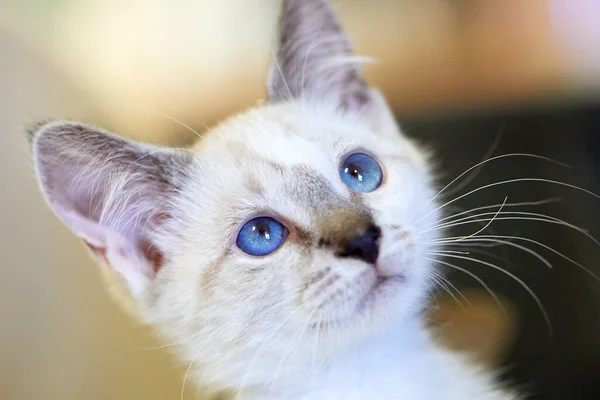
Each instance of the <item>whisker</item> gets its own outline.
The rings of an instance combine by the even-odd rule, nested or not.
[[[461,301],[458,300],[454,294],[451,289],[452,289],[461,296],[461,297],[469,307],[473,307],[469,301],[462,293],[458,288],[447,279],[441,275],[434,272],[431,277],[439,285],[452,297],[461,308],[465,308]]]
[[[597,194],[591,191],[578,186],[559,181],[552,180],[541,178],[533,178],[527,177],[525,178],[519,178],[502,181],[489,184],[480,187],[472,190],[451,200],[431,211],[417,220],[418,222],[435,212],[461,199],[478,192],[489,188],[513,183],[524,182],[535,182],[550,183],[559,186],[567,187],[590,195],[600,200],[600,195]]]
[[[456,246],[460,247],[465,246],[473,246],[485,248],[490,248],[503,247],[504,245],[500,243],[481,243],[473,244],[460,243],[459,239],[463,236],[458,236],[456,237],[449,237],[432,241],[432,242],[439,246],[439,245],[444,246]],[[477,237],[468,240],[468,242],[472,243]],[[511,240],[506,240],[509,241]]]
[[[471,171],[474,172],[468,176],[454,188],[445,194],[449,196],[452,196],[459,192],[470,184],[479,174],[483,169],[483,165]],[[482,162],[489,159],[493,154],[496,150],[504,134],[504,132],[507,126],[506,122],[501,125],[501,126],[495,136],[494,140],[482,158]]]
[[[472,239],[468,241],[490,241],[500,239],[508,239],[519,240],[535,244],[557,255],[567,261],[580,268],[591,276],[600,283],[600,277],[593,272],[591,270],[580,263],[547,245],[535,240],[528,238],[516,236],[496,235],[484,235]],[[507,242],[513,245],[517,245],[515,243]],[[503,243],[507,243],[504,240]]]
[[[195,333],[189,337],[173,342],[162,345],[152,347],[148,347],[140,348],[143,350],[157,350],[175,346],[181,344],[182,344],[190,340],[194,339],[201,334],[201,332],[197,332]]]
[[[566,168],[572,168],[569,165],[553,159],[546,157],[533,154],[525,153],[508,153],[510,154],[499,155],[480,162],[474,165],[466,170],[445,186],[435,195],[428,201],[424,204],[418,212],[422,211],[423,209],[443,193],[446,189],[452,185],[461,178],[467,174],[474,169],[489,162],[500,159],[519,156],[524,157],[528,157],[542,160],[553,163]],[[422,217],[423,218],[427,217],[429,214]]]
[[[184,400],[185,388],[186,384],[189,373],[200,351],[200,347],[199,349],[197,349],[191,361],[186,370],[183,381],[180,396],[180,400]]]
[[[185,128],[203,140],[204,138],[202,135],[188,125],[181,121],[165,113],[143,108],[139,106],[130,104],[111,102],[99,102],[95,104],[81,104],[78,106],[85,107],[95,107],[100,104],[109,106],[113,107],[117,107],[128,108],[136,110],[149,114],[158,116],[169,120]],[[199,120],[208,132],[209,128],[208,125],[202,120]]]
[[[439,304],[436,297],[434,289],[433,289],[429,287],[428,290],[432,299],[435,303],[435,309],[439,309]]]
[[[506,257],[501,256],[490,252],[489,251],[481,250],[480,247],[489,247],[488,245],[480,243],[474,238],[473,240],[469,240],[468,243],[464,243],[448,244],[449,246],[453,246],[464,247],[467,251],[466,252],[442,250],[435,250],[438,252],[450,252],[450,254],[457,254],[464,253],[471,254],[471,253],[484,255],[485,256],[502,262],[508,265],[516,265]],[[504,246],[504,244],[494,243],[495,246]]]
[[[461,254],[468,255],[469,253],[469,251],[464,251],[446,250],[436,250],[436,252],[440,252],[452,254]]]
[[[431,277],[436,285],[441,288],[448,293],[461,308],[465,308],[461,301],[458,300],[454,294],[445,283],[444,281],[440,280],[440,276],[433,276]]]
[[[544,199],[544,200],[528,202],[508,203],[504,204],[504,208],[515,207],[530,206],[534,206],[543,205],[556,202],[560,202],[562,199],[558,197],[554,197],[552,198]],[[448,220],[464,215],[468,215],[474,212],[487,209],[500,207],[503,204],[495,204],[493,205],[478,207],[456,213],[445,217],[438,220],[438,223]]]
[[[497,239],[482,239],[481,240],[482,236],[478,236],[477,238],[473,238],[474,241],[491,242],[497,243],[517,248],[526,252],[530,254],[545,264],[548,268],[552,269],[552,263],[542,256],[537,252],[519,244],[503,240]],[[469,241],[471,240],[466,240]]]
[[[314,337],[314,345],[312,350],[311,363],[310,363],[312,371],[318,371],[318,368],[314,368],[314,366],[316,366],[317,355],[317,351],[319,342],[319,338],[321,331],[321,326],[323,319],[323,314],[321,311],[319,314],[317,329],[316,333]]]
[[[537,305],[541,312],[547,326],[549,335],[553,337],[553,328],[548,314],[540,299],[535,293],[525,282],[509,271],[494,264],[481,260],[475,259],[475,258],[449,254],[440,254],[441,256],[448,257],[465,260],[473,262],[490,267],[501,272],[506,275],[510,277],[522,286],[530,295]]]
[[[285,361],[289,355],[293,352],[296,342],[305,331],[306,327],[314,314],[316,309],[313,309],[304,319],[303,323],[301,324],[296,333],[292,338],[289,343],[288,349],[283,355],[280,360],[271,380],[269,392],[273,392],[275,382],[279,375],[280,371],[283,366]]]
[[[194,354],[194,355],[191,361],[186,370],[182,384],[182,386],[180,396],[180,400],[184,400],[185,389],[189,373],[198,356],[200,352],[203,348],[203,346],[199,346]],[[214,335],[217,331],[218,330],[214,330],[205,340],[205,342],[208,342]]]
[[[504,201],[498,210],[495,214],[489,221],[486,225],[476,232],[460,240],[465,240],[471,237],[475,236],[484,231],[490,226],[502,211],[503,208],[508,198],[507,196],[504,200]]]
[[[193,133],[201,139],[204,140],[204,139],[203,135],[202,135],[192,128],[186,124],[179,120],[166,114],[160,112],[156,112],[154,113],[165,118],[187,129]],[[201,121],[207,130],[209,129],[207,125],[202,121]]]
[[[508,313],[506,309],[498,297],[494,292],[482,279],[472,272],[468,270],[448,262],[434,258],[424,257],[433,262],[441,264],[458,271],[463,273],[469,276],[479,283],[490,295],[502,311],[504,315],[508,318]]]
[[[452,226],[452,224],[464,221],[466,221],[487,216],[497,216],[498,213],[490,212],[483,213],[475,214],[466,216],[453,220],[439,224],[437,224],[434,228],[440,227],[442,228]],[[504,211],[499,213],[504,216],[509,215],[513,216],[517,215],[521,215],[533,217],[537,217],[544,218],[550,220],[563,222],[568,223],[556,217],[550,215],[539,213],[530,212],[522,211]],[[424,230],[426,231],[421,232],[428,232],[428,230]]]
[[[294,314],[293,310],[292,312],[282,319],[280,323],[268,336],[258,348],[246,369],[246,371],[243,376],[238,390],[233,400],[237,400],[239,396],[242,392],[245,387],[246,382],[249,376],[251,370],[259,356],[263,353],[263,350],[271,344],[270,340],[277,334],[278,334],[286,323],[291,319]]]
[[[600,246],[600,241],[591,235],[590,233],[583,229],[574,225],[568,223],[562,220],[552,217],[539,218],[529,217],[506,217],[502,217],[496,218],[497,221],[514,220],[531,221],[535,221],[558,225],[565,226],[578,232],[582,234],[591,240],[595,243]],[[435,230],[442,229],[465,224],[478,223],[483,221],[487,221],[490,219],[480,219],[478,220],[465,221],[455,224],[457,225],[449,225],[432,229]],[[438,241],[434,240],[431,242],[443,243],[443,239]],[[460,237],[456,237],[456,241],[459,241]]]
[[[439,278],[446,282],[446,284],[450,286],[450,288],[454,289],[470,308],[472,308],[472,304],[470,302],[458,288],[448,279],[442,276],[439,276]]]

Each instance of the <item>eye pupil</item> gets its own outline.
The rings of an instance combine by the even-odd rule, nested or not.
[[[356,153],[351,155],[344,161],[340,174],[341,179],[353,192],[370,192],[376,189],[380,186],[382,178],[382,170],[376,161],[369,155],[362,153]]]
[[[344,170],[344,172],[348,173],[352,176],[356,178],[358,178],[360,174],[360,173],[356,165],[350,164]]]
[[[270,239],[269,230],[268,226],[263,223],[259,223],[259,234],[267,239],[267,240]]]

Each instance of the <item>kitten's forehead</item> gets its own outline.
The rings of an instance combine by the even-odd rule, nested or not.
[[[300,221],[313,221],[320,215],[326,214],[337,205],[355,203],[350,192],[339,177],[340,166],[346,156],[357,151],[366,151],[374,154],[384,165],[391,155],[395,158],[391,164],[396,166],[398,162],[414,164],[403,139],[379,134],[361,121],[329,109],[301,103],[284,103],[254,109],[230,119],[215,128],[207,137],[199,149],[199,162],[205,166],[201,175],[204,182],[196,187],[201,191],[196,196],[220,205],[225,202],[236,210],[236,220],[247,218],[253,214],[270,211]]]
[[[327,168],[330,161],[364,141],[370,133],[366,127],[359,123],[353,123],[326,109],[300,104],[280,104],[255,109],[227,121],[221,125],[207,138],[208,144],[216,147],[214,152],[219,153],[224,151],[232,153],[236,156],[246,156],[284,165],[310,165],[317,170]]]

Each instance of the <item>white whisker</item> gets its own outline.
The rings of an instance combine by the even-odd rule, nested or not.
[[[523,237],[515,236],[489,235],[483,235],[468,241],[476,241],[474,242],[482,241],[496,241],[499,239],[508,239],[519,240],[535,244],[557,255],[567,261],[577,266],[594,278],[596,280],[600,282],[600,277],[594,273],[588,268],[576,261],[551,247],[540,242],[535,240]],[[515,243],[509,242],[503,240],[501,243],[504,244],[516,245]]]
[[[545,258],[538,253],[525,246],[520,245],[516,243],[511,242],[498,239],[486,239],[481,236],[472,239],[473,241],[492,242],[513,247],[517,248],[526,252],[532,255],[545,264],[548,268],[552,269],[553,267],[551,263]],[[492,237],[491,235],[486,237]],[[461,238],[459,241],[463,241]],[[470,239],[466,241],[471,241]],[[512,237],[513,239],[516,237]]]
[[[461,254],[468,255],[469,253],[469,251],[464,251],[446,250],[437,250],[435,251],[440,253],[457,254]]]
[[[434,273],[431,278],[433,279],[435,283],[447,292],[462,309],[464,306],[460,300],[455,296],[451,289],[451,288],[459,294],[469,307],[471,306],[470,302],[466,298],[449,280],[445,278],[441,275]]]
[[[447,196],[452,196],[459,192],[470,184],[479,174],[483,169],[484,165],[479,166],[481,167],[476,168],[472,171],[473,173],[468,176],[454,188],[446,193]],[[499,129],[494,140],[482,158],[482,162],[488,160],[493,154],[496,150],[502,138],[507,125],[505,122]]]
[[[508,198],[507,196],[504,200],[504,201],[498,210],[495,214],[489,221],[486,225],[476,232],[460,240],[465,240],[471,237],[475,236],[484,231],[490,226],[502,211],[503,208]]]
[[[423,209],[438,197],[449,187],[472,170],[477,168],[482,165],[495,160],[512,157],[528,157],[542,160],[546,161],[565,167],[570,168],[570,166],[556,160],[546,157],[533,154],[523,153],[511,153],[493,157],[478,163],[474,165],[462,173],[445,186],[428,201],[424,204],[418,212],[422,211]],[[428,216],[428,214],[420,218],[422,219]],[[438,209],[432,211],[434,212],[438,210]],[[447,205],[451,203],[445,204]]]
[[[439,254],[445,257],[448,257],[466,260],[481,264],[482,265],[488,266],[503,273],[504,274],[510,277],[522,286],[529,294],[535,302],[540,310],[542,314],[548,329],[550,336],[553,336],[553,328],[548,314],[540,299],[530,287],[521,279],[509,271],[494,264],[481,260],[476,259],[471,257],[449,254]]]
[[[514,207],[531,206],[535,206],[547,204],[557,202],[559,202],[563,199],[556,197],[545,199],[544,200],[528,202],[508,203],[504,203],[504,208]],[[478,207],[463,211],[455,213],[451,215],[445,217],[438,220],[438,224],[444,221],[451,220],[454,218],[465,215],[470,215],[474,212],[493,208],[498,208],[503,204],[495,204],[493,205]]]
[[[418,222],[435,212],[461,199],[483,190],[494,187],[508,184],[512,183],[525,182],[535,182],[550,183],[559,186],[567,187],[590,195],[600,200],[600,195],[588,190],[575,185],[573,185],[563,182],[541,178],[528,178],[519,178],[502,181],[489,184],[480,187],[472,190],[447,202],[431,211],[416,221]]]
[[[140,111],[144,113],[155,115],[169,120],[185,128],[203,140],[205,138],[198,132],[185,123],[165,113],[143,108],[139,106],[135,105],[121,103],[109,102],[100,102],[95,104],[82,104],[79,106],[90,106],[95,107],[99,104],[106,105],[113,107],[128,108]],[[210,130],[208,126],[203,120],[199,120],[207,131]]]
[[[285,325],[292,317],[295,314],[292,312],[282,319],[279,325],[272,330],[255,352],[254,356],[248,364],[245,372],[243,376],[241,381],[240,386],[233,400],[237,400],[240,395],[244,389],[251,370],[259,356],[263,353],[264,349],[271,344],[270,340],[277,334],[278,334]]]
[[[489,286],[479,277],[475,274],[468,270],[448,262],[434,258],[425,257],[429,260],[440,264],[456,270],[468,275],[479,283],[490,295],[502,311],[507,318],[508,314],[506,309],[497,296]]]
[[[551,217],[541,217],[537,218],[531,217],[507,217],[503,216],[495,219],[498,221],[514,220],[531,221],[535,221],[558,225],[565,226],[578,232],[582,234],[587,237],[595,243],[600,246],[600,241],[591,235],[590,233],[583,229],[559,219]],[[489,221],[489,219],[479,219],[475,220],[465,221],[458,223],[436,228],[432,230],[444,229],[455,226],[467,224],[478,223],[484,221]],[[432,242],[440,243],[444,243],[444,239],[440,240],[435,240]],[[457,237],[455,241],[461,238]]]

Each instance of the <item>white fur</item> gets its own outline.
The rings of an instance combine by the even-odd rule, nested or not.
[[[488,373],[469,364],[468,360],[437,347],[430,339],[420,321],[413,319],[379,337],[375,337],[333,365],[323,366],[296,377],[296,385],[289,385],[276,394],[240,396],[237,399],[277,399],[312,400],[322,399],[341,400],[362,400],[368,398],[383,400],[410,399],[430,399],[459,400],[469,399],[492,400],[504,400],[517,398],[497,388]]]
[[[202,383],[241,392],[239,398],[258,399],[280,398],[307,399],[398,399],[509,399],[514,397],[499,391],[488,374],[474,366],[461,356],[441,349],[429,337],[417,313],[424,307],[432,265],[424,257],[434,236],[424,231],[437,221],[436,202],[429,202],[434,195],[423,154],[396,132],[383,132],[373,141],[373,132],[359,121],[343,118],[324,107],[311,107],[301,103],[279,105],[251,111],[218,127],[201,147],[206,158],[199,157],[194,175],[220,177],[208,183],[201,179],[190,181],[176,209],[185,210],[174,230],[189,239],[180,253],[158,278],[166,295],[148,311],[151,319],[166,331],[170,340],[182,344],[184,358],[199,368],[198,380]],[[258,164],[249,173],[265,184],[266,193],[259,200],[243,189],[244,172],[235,167],[246,152],[255,152],[273,162],[286,167],[296,164],[311,164],[327,177],[343,197],[350,195],[338,178],[338,162],[346,151],[359,148],[375,154],[386,170],[386,183],[364,199],[378,212],[377,221],[380,225],[400,224],[409,234],[416,251],[405,272],[409,279],[386,304],[384,300],[371,315],[337,323],[327,332],[306,331],[305,318],[309,317],[310,309],[297,308],[293,297],[300,279],[294,269],[317,270],[329,262],[349,280],[366,269],[359,261],[339,261],[325,253],[307,261],[296,253],[297,249],[283,247],[267,260],[250,258],[241,254],[222,276],[223,285],[234,284],[232,288],[216,288],[219,300],[206,299],[197,287],[215,254],[230,248],[238,225],[256,210],[266,206],[277,214],[310,227],[311,215],[281,195],[284,179]],[[389,269],[406,262],[406,243],[396,238],[393,229],[384,229],[380,260],[381,269],[390,258]],[[220,150],[243,142],[243,151],[227,156]],[[211,217],[218,208],[236,223],[221,231],[224,215],[219,213]],[[182,247],[167,236],[159,240],[167,247]],[[247,275],[243,272],[257,265],[264,271]],[[276,307],[257,312],[257,307],[266,302]],[[238,284],[248,279],[252,285]],[[336,311],[346,316],[345,308]]]

